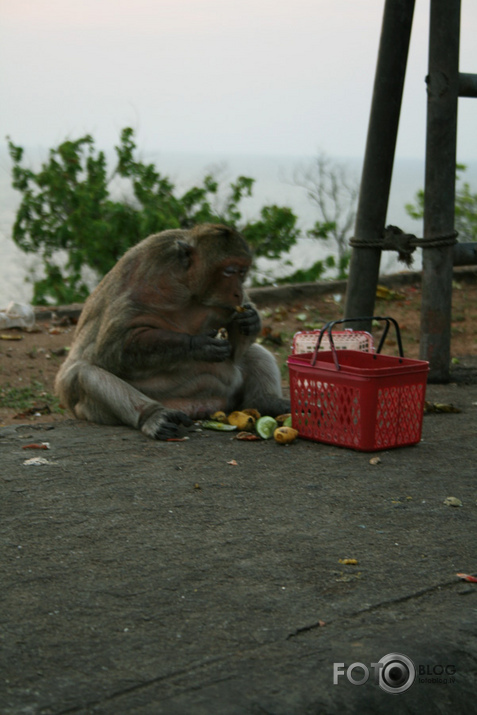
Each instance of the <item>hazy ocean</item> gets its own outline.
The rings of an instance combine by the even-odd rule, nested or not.
[[[291,207],[299,217],[300,225],[304,230],[311,227],[319,217],[306,195],[306,191],[292,182],[297,167],[309,165],[313,157],[268,156],[216,156],[157,153],[143,156],[145,161],[153,161],[162,174],[169,176],[178,187],[184,190],[198,182],[212,168],[225,180],[231,181],[240,174],[256,178],[253,197],[244,201],[242,205],[243,215],[247,218],[257,217],[261,207],[272,203]],[[4,308],[10,300],[26,303],[31,299],[32,287],[26,279],[37,266],[34,255],[25,254],[16,247],[11,238],[11,232],[20,196],[10,185],[11,161],[3,149],[0,154],[0,309]],[[422,227],[420,223],[409,218],[404,208],[405,204],[413,201],[416,191],[424,186],[424,164],[421,160],[402,159],[395,162],[387,219],[386,223],[396,225],[417,235],[422,235]],[[291,252],[290,259],[296,268],[305,267],[331,253],[331,244],[303,237]],[[337,159],[338,164],[346,164],[348,175],[359,182],[361,173],[361,161]],[[383,274],[401,269],[393,254],[384,254],[381,266]],[[477,182],[477,163],[469,164],[464,177],[475,190]],[[26,156],[33,166],[47,157],[47,150],[26,151]],[[420,256],[415,256],[414,268],[420,268]],[[271,267],[263,261],[259,267],[266,271]],[[292,269],[277,266],[275,270],[288,272]]]

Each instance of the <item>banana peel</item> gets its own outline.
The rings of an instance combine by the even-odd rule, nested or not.
[[[392,300],[402,300],[406,298],[404,294],[394,291],[382,285],[378,285],[376,289],[376,298],[379,299],[391,301]]]
[[[210,420],[206,420],[201,423],[203,428],[208,429],[219,431],[224,431],[228,432],[233,431],[237,429],[237,425],[226,424],[221,422]]]
[[[450,404],[438,403],[433,403],[425,400],[424,407],[424,413],[460,413],[462,410],[449,403]]]

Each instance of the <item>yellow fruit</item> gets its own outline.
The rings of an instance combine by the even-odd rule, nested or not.
[[[294,441],[298,435],[298,431],[290,427],[278,427],[274,432],[274,438],[278,443],[283,444],[288,444]]]
[[[224,411],[217,411],[209,417],[213,421],[224,423],[227,423],[227,417]]]
[[[242,412],[251,416],[256,420],[258,420],[261,416],[259,412],[256,409],[252,408],[245,408],[247,409],[243,409]]]
[[[235,411],[228,415],[228,423],[236,426],[241,431],[254,431],[255,419],[250,415],[240,411]]]

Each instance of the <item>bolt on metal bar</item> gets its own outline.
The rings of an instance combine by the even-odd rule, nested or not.
[[[477,74],[461,73],[459,75],[459,89],[458,93],[460,97],[470,97],[477,98]]]

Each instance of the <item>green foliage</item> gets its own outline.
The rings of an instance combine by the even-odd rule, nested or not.
[[[337,260],[332,256],[328,256],[325,262],[328,267],[337,269],[336,279],[343,280],[347,278],[349,265],[351,258],[351,251],[347,251],[338,256]]]
[[[220,213],[212,206],[220,191],[219,184],[212,175],[205,176],[199,186],[195,186],[180,194],[169,178],[161,175],[154,164],[137,160],[133,129],[125,128],[121,133],[119,145],[115,149],[118,162],[108,179],[105,154],[95,149],[93,137],[87,135],[75,141],[68,140],[49,152],[49,158],[37,173],[23,166],[23,149],[8,139],[9,152],[13,163],[11,185],[23,195],[13,230],[13,239],[23,251],[38,254],[46,276],[34,283],[33,304],[82,302],[90,292],[82,275],[86,266],[99,278],[111,269],[126,250],[148,235],[170,228],[188,228],[202,222],[223,222],[234,226],[244,234],[254,250],[256,257],[278,258],[295,244],[300,232],[296,226],[297,218],[289,208],[272,205],[263,207],[257,220],[243,223],[240,205],[241,200],[252,195],[254,179],[240,176],[226,188],[224,206]],[[109,186],[116,176],[128,185],[127,199],[113,200]]]
[[[38,401],[47,402],[53,412],[62,412],[57,398],[46,391],[42,383],[32,380],[29,386],[13,387],[8,382],[0,388],[0,407],[4,408],[23,409],[29,409]]]
[[[326,265],[330,257],[324,261],[320,260],[316,262],[310,267],[307,269],[300,269],[285,277],[276,279],[276,283],[280,284],[312,282],[316,281],[323,277],[326,269]]]
[[[344,240],[339,245],[336,239],[336,226],[335,222],[316,222],[313,228],[307,232],[308,236],[322,240],[333,240],[339,246],[337,260],[331,255],[325,259],[325,266],[328,268],[333,268],[337,269],[336,278],[340,280],[346,279],[348,275],[348,269],[351,258],[351,252]]]
[[[455,224],[455,229],[459,232],[459,242],[473,242],[477,241],[477,193],[472,193],[469,183],[463,182],[459,173],[466,170],[466,165],[458,164],[456,168]],[[424,215],[424,190],[420,189],[415,196],[415,203],[410,203],[405,205],[406,211],[410,217],[416,220],[421,220]]]
[[[336,229],[336,224],[334,221],[328,222],[330,221],[321,222],[317,221],[312,229],[310,229],[307,233],[310,237],[320,239],[326,240],[330,237],[330,233]]]
[[[278,259],[282,253],[286,253],[295,244],[300,232],[296,225],[297,218],[289,208],[273,205],[262,207],[260,214],[261,218],[257,221],[246,224],[241,230],[244,236],[253,249],[256,257],[264,257],[270,259]]]

